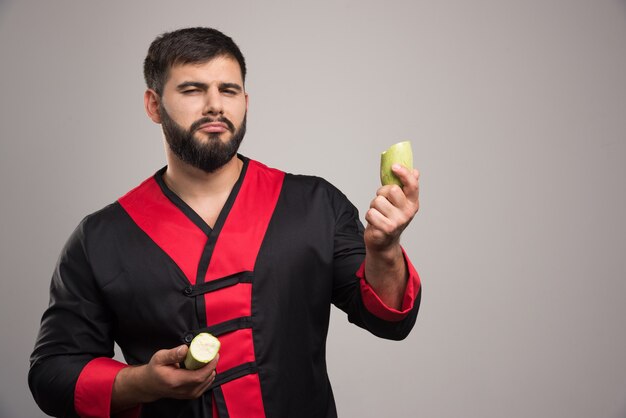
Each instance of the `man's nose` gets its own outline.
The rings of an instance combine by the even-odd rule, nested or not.
[[[221,115],[223,112],[223,106],[222,99],[220,93],[217,89],[209,89],[205,97],[205,102],[203,112],[203,114],[216,115]]]

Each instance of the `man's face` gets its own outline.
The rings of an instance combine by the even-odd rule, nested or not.
[[[229,57],[217,57],[205,63],[178,65],[171,68],[168,79],[164,86],[159,109],[162,127],[169,147],[176,156],[186,163],[207,172],[212,172],[220,168],[234,157],[245,134],[247,105],[247,95],[244,90],[239,66],[236,60]]]

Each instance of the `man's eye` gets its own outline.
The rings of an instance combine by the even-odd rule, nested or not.
[[[223,90],[223,93],[229,95],[233,95],[237,94],[237,91],[233,89],[227,89]]]
[[[183,94],[192,94],[200,91],[198,90],[200,89],[187,89],[182,91]]]

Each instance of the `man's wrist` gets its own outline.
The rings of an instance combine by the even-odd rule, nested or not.
[[[396,267],[400,264],[399,261],[403,259],[403,254],[402,249],[399,243],[395,243],[385,248],[370,248],[366,247],[366,255],[367,259],[371,260],[375,260],[375,263],[386,269]]]
[[[130,366],[123,369],[118,373],[114,381],[111,403],[111,412],[117,412],[122,411],[136,406],[145,403],[154,401],[158,399],[157,395],[149,391],[150,386],[146,379],[145,374],[147,368],[146,364],[141,366]]]

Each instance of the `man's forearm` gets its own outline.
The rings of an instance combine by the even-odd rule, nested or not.
[[[366,252],[365,265],[365,277],[367,281],[376,293],[385,304],[390,307],[399,310],[402,308],[402,302],[406,287],[408,276],[408,272],[401,247],[398,244],[385,251],[373,251],[368,249]]]
[[[410,170],[398,164],[393,164],[392,169],[393,173],[401,180],[402,187],[395,185],[386,185],[378,189],[375,197],[370,204],[370,208],[365,215],[367,223],[364,233],[364,240],[366,248],[365,273],[365,278],[381,300],[388,306],[397,310],[401,310],[408,279],[408,269],[405,263],[404,256],[400,242],[400,235],[411,221],[419,209],[419,172],[415,170]]]

